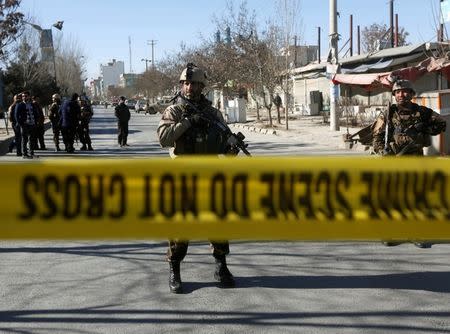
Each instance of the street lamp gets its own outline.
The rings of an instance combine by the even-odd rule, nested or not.
[[[148,70],[148,62],[153,62],[151,60],[144,58],[142,58],[141,61],[145,61],[146,69],[146,73]]]
[[[51,28],[49,29],[44,29],[36,24],[25,21],[22,23],[28,24],[39,32],[40,36],[40,45],[42,53],[42,61],[53,61],[55,85],[57,85],[56,63],[55,58],[55,53],[53,43],[52,32]],[[51,26],[59,30],[62,30],[63,24],[64,21],[58,21]]]

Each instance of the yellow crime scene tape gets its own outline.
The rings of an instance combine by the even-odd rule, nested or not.
[[[40,162],[0,164],[1,190],[0,210],[1,214],[0,239],[103,239],[144,238],[155,239],[178,238],[185,239],[324,240],[450,240],[450,159],[416,158],[286,157],[222,158],[194,158],[162,159],[44,160]]]

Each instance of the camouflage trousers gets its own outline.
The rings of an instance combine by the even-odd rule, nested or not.
[[[167,260],[170,262],[181,262],[184,258],[186,256],[189,244],[189,241],[185,240],[169,240],[169,246],[167,252]],[[210,247],[212,251],[214,257],[219,257],[224,256],[229,254],[229,241],[210,241]]]

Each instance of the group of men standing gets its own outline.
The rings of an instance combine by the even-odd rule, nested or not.
[[[45,130],[44,125],[44,121],[45,117],[41,106],[40,105],[38,96],[31,97],[29,90],[14,96],[14,100],[8,110],[9,114],[9,119],[12,125],[15,135],[15,142],[17,155],[26,158],[32,158],[34,155],[34,151],[40,149],[45,150],[44,134]],[[9,150],[13,150],[11,146]]]
[[[59,135],[61,132],[66,152],[71,153],[75,152],[74,143],[77,136],[83,146],[79,149],[84,151],[88,150],[93,151],[91,139],[89,133],[89,124],[93,114],[93,110],[87,98],[74,93],[70,99],[62,103],[59,95],[55,94],[52,96],[53,102],[50,108],[49,118],[52,124],[53,138],[57,151],[60,151],[59,140]]]
[[[61,151],[60,144],[60,133],[62,136],[64,145],[64,149],[67,153],[71,153],[75,152],[74,143],[77,136],[82,144],[81,150],[93,150],[89,133],[89,123],[93,115],[93,110],[87,98],[74,93],[71,98],[63,103],[59,94],[53,94],[52,99],[53,101],[49,110],[49,118],[51,122],[53,134],[53,140],[55,145],[56,151]],[[44,125],[45,118],[43,110],[39,102],[38,97],[31,98],[29,91],[14,95],[14,100],[8,109],[10,121],[15,135],[14,143],[10,148],[10,152],[16,145],[16,155],[27,159],[34,158],[34,150],[46,150],[44,139],[45,128]]]

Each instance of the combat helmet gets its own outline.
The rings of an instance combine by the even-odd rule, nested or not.
[[[403,89],[407,90],[406,89],[411,91],[413,95],[415,95],[415,91],[410,81],[405,79],[396,80],[392,87],[392,95],[394,95],[395,91]]]
[[[52,99],[55,99],[60,100],[61,99],[60,95],[55,93],[55,94],[52,95]]]
[[[195,65],[192,63],[188,63],[186,68],[181,73],[179,81],[181,82],[185,81],[194,82],[198,82],[206,86],[207,82],[207,77],[206,72],[199,68]]]

